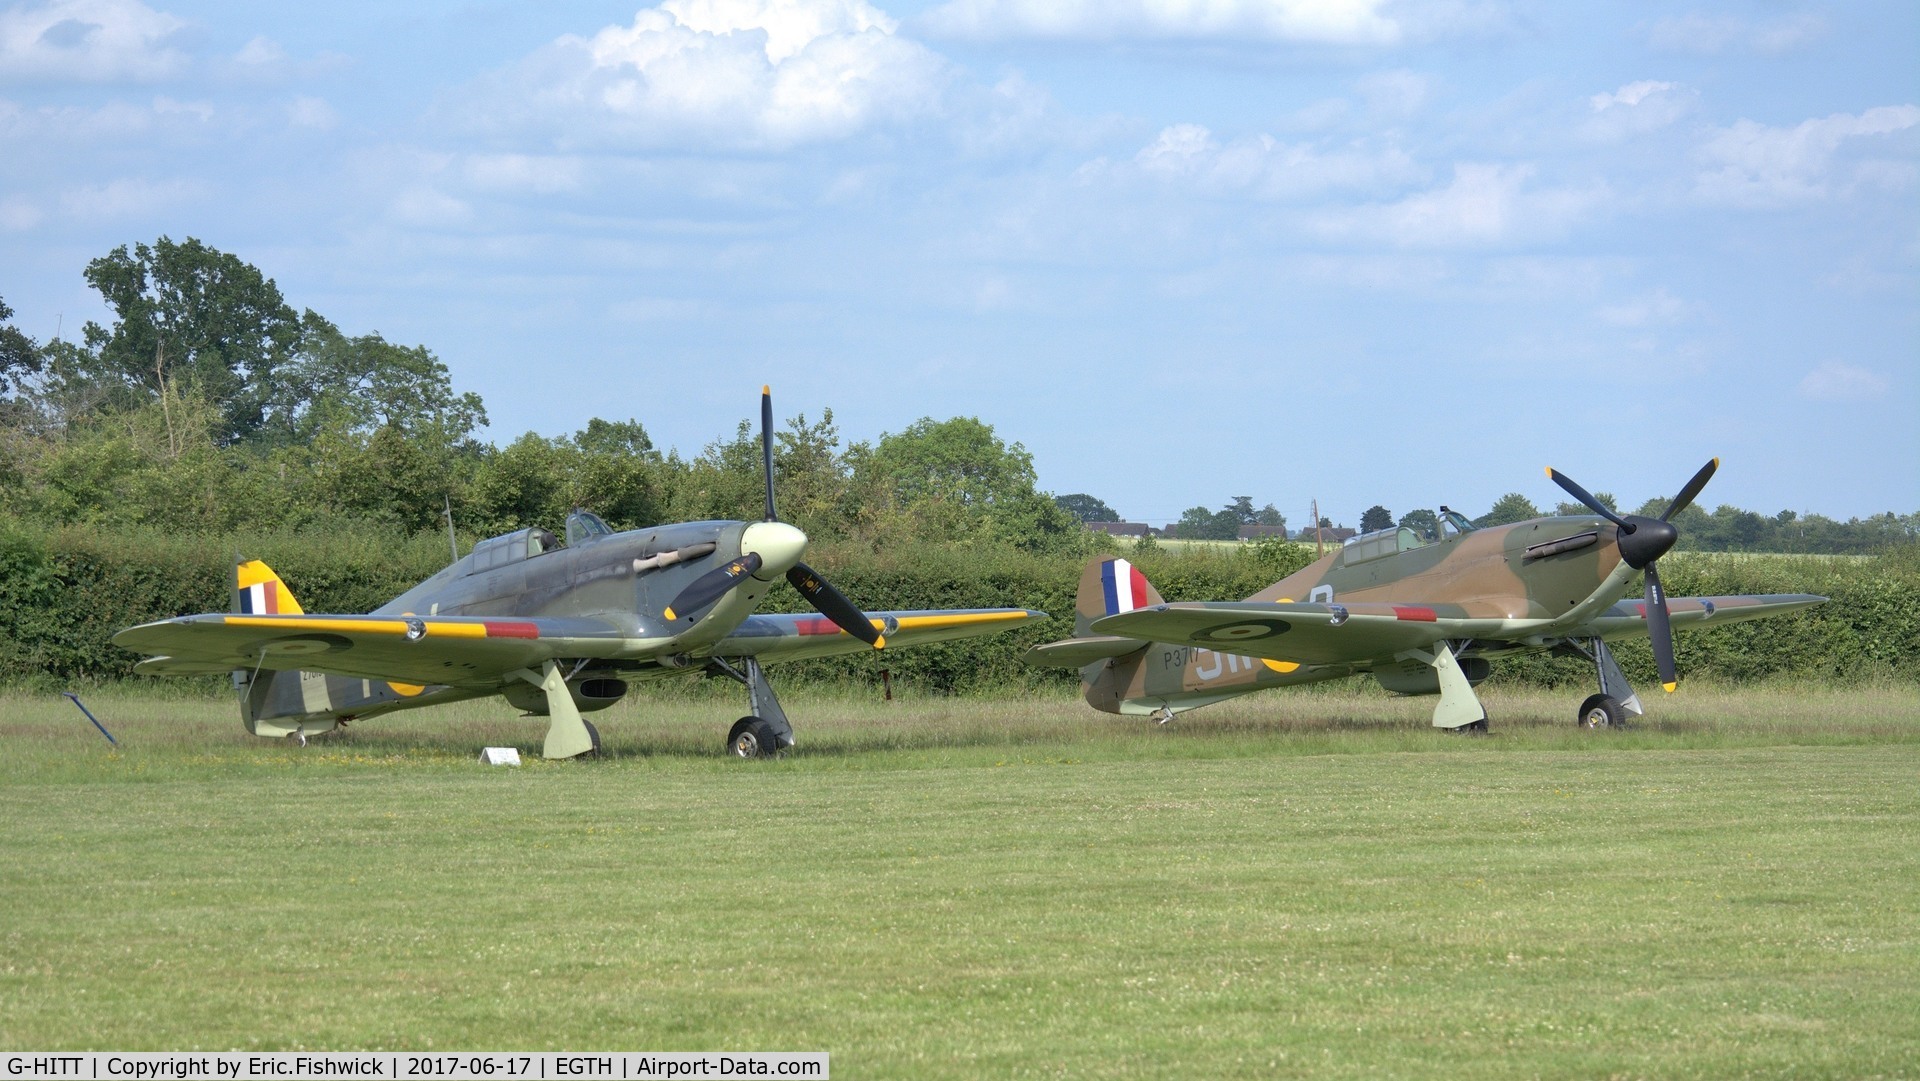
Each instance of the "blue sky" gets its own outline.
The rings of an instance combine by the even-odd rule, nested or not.
[[[1044,489],[1097,494],[1131,519],[1157,522],[1246,493],[1304,523],[1310,500],[1349,525],[1372,503],[1483,510],[1508,490],[1553,504],[1545,464],[1631,503],[1670,492],[1715,454],[1724,466],[1701,503],[1846,516],[1920,509],[1920,5],[1328,0],[940,0],[672,0],[664,4],[333,3],[307,6],[151,0],[58,0],[0,7],[0,293],[38,340],[106,314],[80,276],[86,262],[123,243],[193,236],[262,267],[296,308],[312,307],[347,330],[430,347],[488,404],[495,441],[631,417],[688,455],[752,414],[759,385],[773,383],[780,417],[831,407],[847,439],[871,439],[927,416],[977,415],[1033,453]]]

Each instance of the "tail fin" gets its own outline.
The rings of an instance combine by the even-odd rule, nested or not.
[[[1075,636],[1086,636],[1093,621],[1103,617],[1163,603],[1162,597],[1139,569],[1122,557],[1103,556],[1091,560],[1083,571],[1076,598]]]
[[[304,610],[276,573],[261,560],[236,562],[231,611],[236,613],[257,614],[304,614]]]

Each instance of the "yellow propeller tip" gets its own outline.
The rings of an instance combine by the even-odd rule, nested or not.
[[[770,395],[770,385],[763,385],[763,395]]]
[[[670,621],[674,621],[678,618],[672,608],[669,607],[664,610],[665,617]]]
[[[1677,687],[1677,682],[1672,682],[1670,683],[1664,683],[1662,686],[1667,693],[1673,693]]]
[[[1554,473],[1554,472],[1551,466],[1545,468],[1545,475],[1551,479]]]
[[[880,649],[884,648],[886,644],[886,640],[884,636],[878,636],[873,644],[875,649]]]

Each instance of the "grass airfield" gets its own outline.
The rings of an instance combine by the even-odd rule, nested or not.
[[[1347,687],[1257,695],[1190,714],[1165,727],[1093,713],[1073,698],[915,700],[793,689],[784,696],[801,748],[774,762],[731,762],[718,749],[745,696],[718,684],[636,698],[594,716],[609,753],[596,762],[545,763],[536,756],[545,723],[486,702],[377,719],[301,748],[245,736],[231,701],[100,690],[82,697],[123,744],[115,752],[64,697],[0,694],[0,1046],[11,1049],[827,1050],[837,1077],[1910,1077],[1920,1070],[1920,690],[1899,684],[1852,690],[1689,685],[1631,730],[1583,734],[1571,722],[1581,692],[1483,691],[1494,734],[1456,738],[1428,728],[1430,704]],[[519,771],[475,764],[484,744],[521,747]]]

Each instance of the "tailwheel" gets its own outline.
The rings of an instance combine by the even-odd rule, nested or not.
[[[1579,727],[1591,730],[1624,726],[1626,717],[1624,708],[1619,700],[1604,694],[1595,694],[1588,697],[1579,707],[1576,722]]]
[[[736,757],[747,759],[770,757],[775,754],[779,746],[773,726],[759,717],[749,716],[740,719],[731,728],[727,742],[727,752]]]

